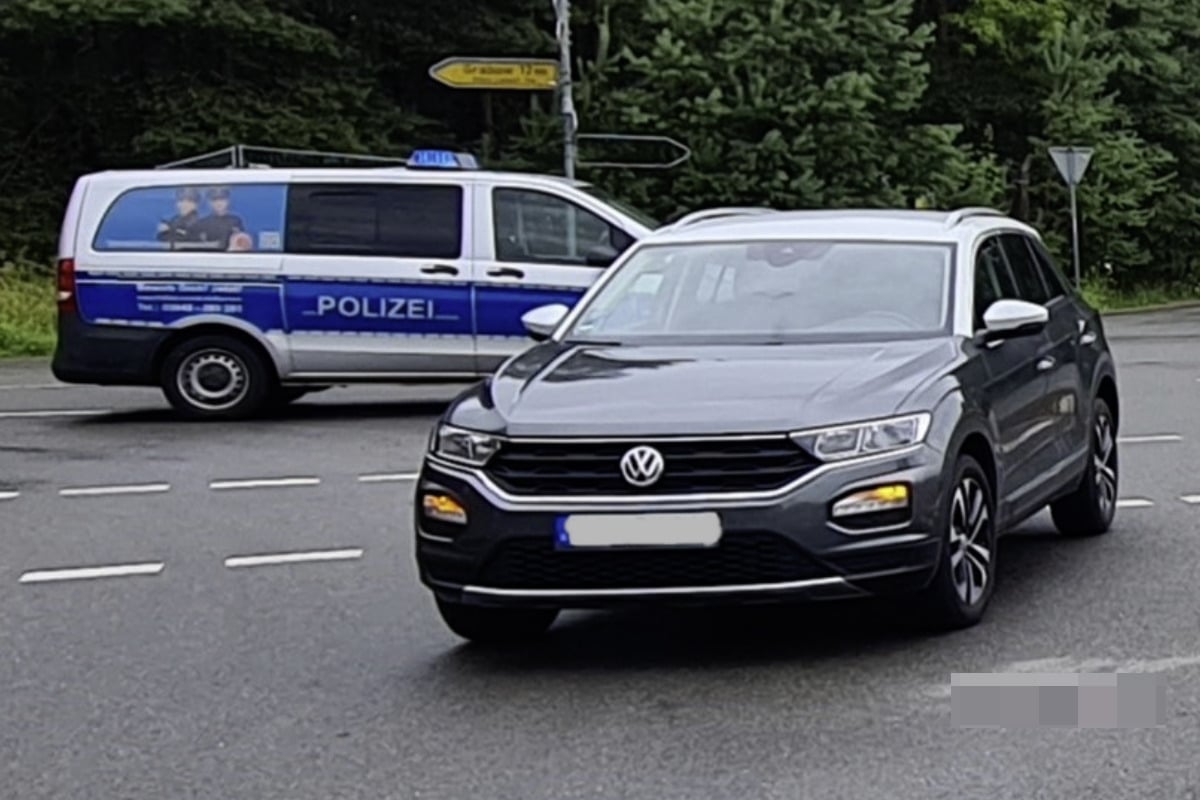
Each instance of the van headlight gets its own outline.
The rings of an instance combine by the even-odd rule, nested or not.
[[[431,440],[431,453],[444,459],[481,468],[496,453],[500,445],[499,438],[490,435],[442,424],[437,427]]]
[[[930,428],[931,416],[927,412],[810,431],[802,431],[791,434],[791,438],[810,453],[824,461],[837,461],[879,454],[902,449],[922,443]]]

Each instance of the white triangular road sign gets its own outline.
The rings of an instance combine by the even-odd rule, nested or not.
[[[1068,147],[1051,147],[1049,152],[1064,181],[1070,186],[1079,185],[1089,165],[1094,152],[1094,148]]]

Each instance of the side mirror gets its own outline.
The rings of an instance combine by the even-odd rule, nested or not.
[[[522,315],[521,321],[531,338],[535,341],[546,341],[570,310],[568,306],[561,304],[551,304],[533,308]]]
[[[983,318],[986,338],[992,341],[1035,334],[1041,331],[1049,320],[1049,312],[1045,307],[1024,301],[1007,299],[994,302],[986,311]]]
[[[599,246],[589,251],[586,255],[586,262],[588,266],[601,267],[608,267],[615,261],[619,254],[617,250],[611,247],[605,246]]]

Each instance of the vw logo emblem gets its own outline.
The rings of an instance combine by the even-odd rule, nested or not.
[[[644,488],[655,484],[662,476],[664,469],[664,459],[660,452],[653,447],[645,446],[639,446],[631,449],[625,453],[620,462],[621,473],[626,481],[632,486]]]

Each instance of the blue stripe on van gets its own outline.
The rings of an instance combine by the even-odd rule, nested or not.
[[[80,314],[84,322],[165,326],[187,317],[210,315],[233,317],[244,321],[265,332],[283,330],[282,285],[256,277],[254,282],[243,281],[147,280],[96,280],[81,276],[77,281],[77,296]]]
[[[475,287],[476,313],[476,329],[479,336],[527,337],[528,335],[521,322],[521,315],[538,306],[559,303],[572,307],[586,290],[561,287],[542,287],[534,288],[485,285]]]
[[[555,303],[573,306],[585,290],[564,287],[472,286],[467,283],[344,281],[249,274],[232,279],[206,280],[201,277],[140,279],[80,272],[76,283],[81,318],[87,323],[168,326],[193,315],[224,316],[240,319],[264,332],[308,332],[362,334],[479,336],[526,338],[520,316],[536,306]]]

